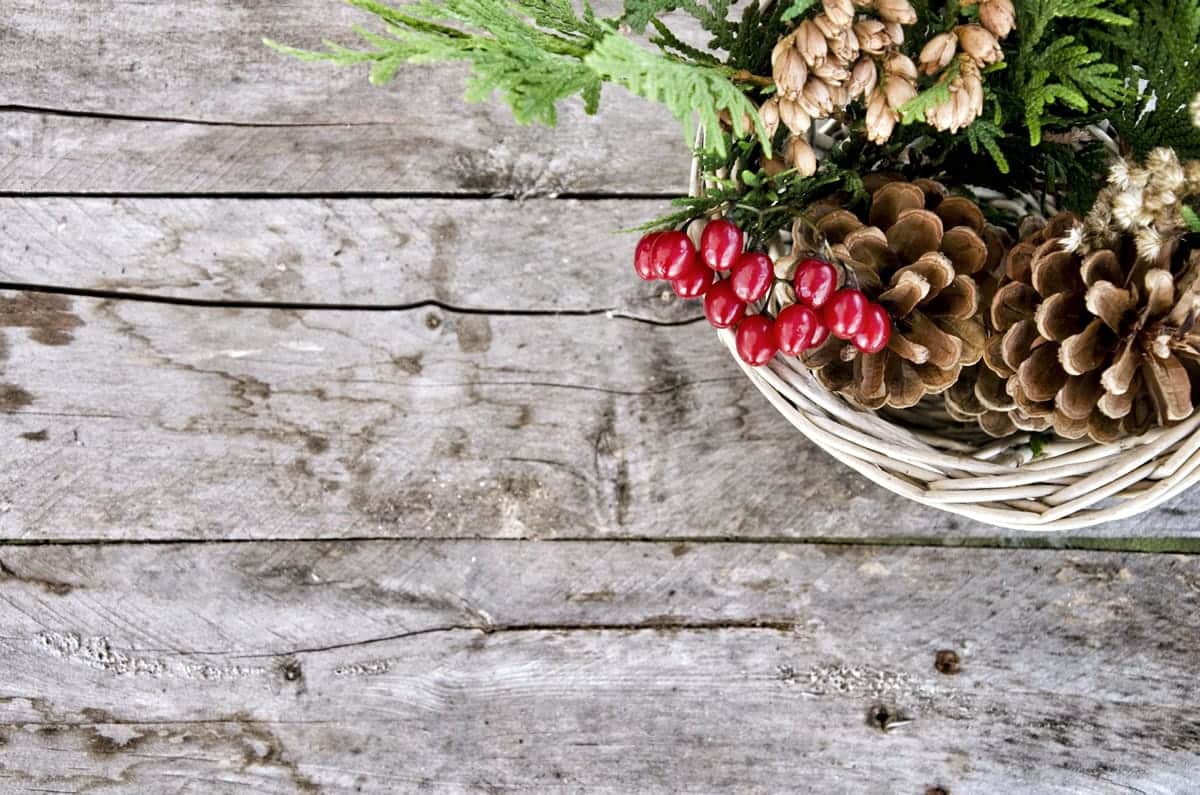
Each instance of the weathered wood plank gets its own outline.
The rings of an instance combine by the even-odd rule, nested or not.
[[[335,0],[292,0],[286,3],[101,1],[82,5],[10,0],[0,32],[0,105],[68,111],[81,116],[0,110],[0,192],[303,192],[382,191],[515,194],[577,192],[622,193],[674,193],[686,190],[687,151],[679,126],[665,111],[611,87],[605,88],[600,118],[585,117],[578,101],[565,106],[556,129],[516,126],[503,106],[463,104],[463,69],[438,67],[407,70],[386,91],[369,86],[364,70],[298,63],[261,45],[264,36],[303,46],[318,46],[323,36],[351,41],[350,26],[371,19]],[[612,12],[617,4],[607,2],[600,11]]]
[[[784,791],[920,794],[937,785],[953,793],[1190,792],[1200,760],[1200,724],[1193,709],[1200,558],[1055,552],[734,544],[340,542],[336,543],[2,548],[0,727],[5,788],[231,791],[239,785],[263,791],[532,790],[549,792]],[[877,716],[900,722],[880,731]]]
[[[602,311],[672,322],[701,316],[697,303],[680,301],[662,284],[645,284],[634,276],[630,262],[637,235],[616,233],[671,211],[666,201],[595,200],[358,200],[60,199],[0,199],[0,281],[131,292],[193,299],[355,305],[392,305],[436,301],[456,307],[513,311]]]
[[[540,316],[461,314],[432,307],[403,311],[312,311],[195,307],[12,292],[0,293],[0,328],[8,357],[0,367],[0,407],[5,455],[0,470],[0,538],[138,538],[195,539],[375,536],[428,537],[863,537],[997,535],[1002,532],[911,504],[864,481],[803,440],[758,394],[701,324],[666,326],[602,315]],[[1103,535],[1166,536],[1194,531],[1190,494],[1155,512],[1096,531]]]

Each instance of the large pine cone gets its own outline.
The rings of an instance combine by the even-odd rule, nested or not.
[[[866,408],[909,408],[927,395],[941,393],[955,383],[962,369],[981,360],[986,332],[979,310],[995,288],[994,275],[1003,259],[1004,242],[999,232],[986,224],[979,206],[963,196],[948,196],[945,187],[933,181],[886,181],[877,175],[867,181],[874,189],[868,211],[861,217],[830,200],[817,204],[793,227],[794,259],[831,254],[846,267],[849,286],[857,286],[887,309],[894,325],[888,348],[878,354],[863,354],[850,344],[832,338],[802,357],[824,385]]]
[[[1008,257],[1003,285],[997,290],[989,312],[994,335],[990,338],[971,395],[964,384],[946,395],[951,413],[978,414],[982,428],[998,436],[1011,430],[999,415],[1006,415],[1014,427],[1036,430],[1048,427],[1067,439],[1089,437],[1098,442],[1109,442],[1190,417],[1200,393],[1200,334],[1194,326],[1198,299],[1196,276],[1200,253],[1193,253],[1179,236],[1164,241],[1154,262],[1139,258],[1134,240],[1127,235],[1111,248],[1101,248],[1081,257],[1063,246],[1079,222],[1073,215],[1061,214],[1014,246]]]

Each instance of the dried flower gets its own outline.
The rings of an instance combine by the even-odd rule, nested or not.
[[[887,100],[883,92],[877,87],[870,95],[867,107],[866,122],[866,130],[869,141],[879,144],[884,144],[890,138],[898,118],[898,114],[888,106]]]
[[[876,7],[880,17],[885,21],[908,25],[915,24],[919,18],[909,0],[877,0]]]
[[[808,70],[805,59],[798,47],[798,38],[793,34],[783,38],[777,43],[772,52],[772,65],[773,79],[781,94],[786,95],[794,95],[800,92],[808,78]]]
[[[864,57],[855,64],[851,73],[851,77],[846,86],[848,97],[851,101],[871,93],[877,85],[878,73],[874,60],[868,57]]]
[[[951,33],[942,33],[930,39],[922,49],[918,57],[921,71],[927,75],[936,74],[949,65],[957,51],[957,37]]]
[[[882,55],[885,49],[891,45],[891,38],[885,31],[883,23],[875,19],[864,19],[854,24],[854,32],[858,40],[860,50],[872,55]]]
[[[804,58],[809,67],[813,66],[824,61],[828,53],[826,37],[812,20],[805,20],[797,28],[795,32],[797,47]]]
[[[884,22],[884,29],[891,41],[892,45],[899,46],[903,44],[905,39],[904,30],[903,26],[899,23],[895,22]]]
[[[779,118],[790,131],[797,134],[806,132],[811,127],[812,121],[811,115],[807,113],[798,101],[784,97],[780,99],[778,107]]]
[[[899,52],[893,52],[886,57],[884,61],[885,70],[890,74],[900,76],[914,83],[917,81],[918,77],[917,67],[909,57]]]
[[[817,111],[809,115],[818,116],[825,116],[833,112],[834,107],[828,87],[824,81],[812,76],[805,85],[802,97]]]
[[[1003,53],[995,36],[982,26],[973,24],[959,26],[955,28],[959,43],[963,50],[982,66],[997,62],[1003,59]]]
[[[804,137],[795,135],[788,138],[785,151],[787,160],[801,177],[811,177],[817,171],[817,160],[815,150]]]
[[[830,53],[844,64],[853,63],[858,57],[860,52],[857,39],[850,27],[839,31],[833,36],[827,37],[827,43]]]
[[[773,137],[778,129],[781,119],[781,113],[780,108],[781,100],[779,96],[773,96],[763,103],[759,108],[759,116],[767,132],[769,138]]]
[[[917,95],[915,84],[901,76],[892,74],[888,76],[882,87],[889,107],[893,109],[898,109]]]
[[[848,28],[854,19],[855,13],[854,7],[851,0],[823,0],[823,8],[826,16],[832,24],[839,28]]]
[[[979,11],[979,18],[982,25],[999,39],[1005,39],[1015,27],[1015,11],[1011,0],[982,0]]]

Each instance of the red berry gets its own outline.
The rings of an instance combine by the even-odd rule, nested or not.
[[[829,328],[819,322],[816,328],[809,347],[813,349],[820,347],[829,337]]]
[[[651,247],[651,268],[657,278],[668,279],[678,278],[695,262],[696,252],[691,240],[681,231],[674,230],[661,233]]]
[[[814,310],[802,304],[793,304],[783,309],[778,315],[774,324],[775,335],[779,350],[786,355],[796,356],[813,346],[813,339],[819,328],[825,333]]]
[[[814,258],[802,261],[795,272],[794,283],[798,299],[809,306],[815,308],[819,308],[827,302],[837,287],[837,271],[831,263]]]
[[[843,289],[835,292],[823,306],[820,313],[822,322],[834,337],[844,340],[849,340],[860,331],[863,325],[868,301],[861,291],[853,289]]]
[[[749,365],[760,366],[767,364],[778,351],[772,322],[762,314],[747,317],[739,324],[736,333],[736,347],[740,358]]]
[[[670,281],[673,290],[680,298],[689,299],[698,298],[708,290],[713,281],[715,273],[697,259],[682,275]]]
[[[732,288],[736,296],[745,303],[752,303],[758,301],[765,297],[771,285],[773,277],[773,266],[769,256],[760,252],[748,252],[741,255],[734,264],[731,278]]]
[[[742,254],[744,241],[742,230],[727,219],[718,219],[706,224],[702,234],[700,244],[700,254],[703,262],[710,268],[717,271],[726,271],[732,268],[737,258]]]
[[[853,343],[862,353],[873,354],[882,351],[887,345],[890,338],[891,328],[891,322],[888,313],[881,305],[874,303],[869,303],[865,311],[862,327],[853,337]]]
[[[652,268],[651,249],[661,233],[650,233],[640,239],[635,249],[634,262],[635,271],[640,278],[647,281],[655,279],[656,275]]]
[[[719,329],[729,328],[736,324],[743,316],[747,306],[735,296],[729,280],[722,280],[710,286],[705,295],[704,302],[705,314],[711,325]]]

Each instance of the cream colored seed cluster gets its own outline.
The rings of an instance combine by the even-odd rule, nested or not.
[[[1186,232],[1188,227],[1183,215],[1186,200],[1200,197],[1200,160],[1181,163],[1174,149],[1161,147],[1150,152],[1143,165],[1124,159],[1117,161],[1111,168],[1107,187],[1103,190],[1084,221],[1072,229],[1063,242],[1063,248],[1085,255],[1095,250],[1116,247],[1123,234],[1132,234],[1140,258],[1150,261],[1157,260],[1167,241]]]
[[[803,22],[778,42],[772,53],[773,79],[779,92],[762,106],[759,113],[772,135],[782,122],[792,134],[785,148],[788,161],[805,177],[816,171],[816,155],[804,136],[815,119],[829,117],[861,99],[866,105],[866,134],[871,141],[882,144],[890,138],[900,118],[899,109],[916,96],[919,71],[929,75],[942,74],[950,83],[950,99],[927,112],[927,121],[940,130],[957,131],[983,113],[982,67],[1003,60],[999,42],[1013,30],[1015,17],[1012,0],[963,0],[962,6],[979,5],[979,24],[961,25],[930,40],[920,51],[919,66],[898,49],[904,42],[904,28],[917,22],[917,14],[909,0],[822,0],[823,12]]]

